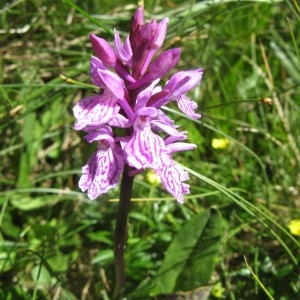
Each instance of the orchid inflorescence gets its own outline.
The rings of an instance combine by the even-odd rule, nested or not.
[[[153,169],[168,192],[176,198],[178,202],[183,203],[183,195],[189,193],[189,185],[183,182],[189,179],[188,173],[173,160],[171,155],[175,152],[193,149],[197,145],[181,142],[187,138],[187,131],[180,132],[174,122],[161,110],[162,106],[172,101],[176,101],[180,110],[190,118],[196,119],[201,116],[194,112],[198,105],[184,94],[200,83],[203,72],[202,68],[186,71],[181,71],[174,74],[163,87],[158,85],[159,80],[174,68],[180,57],[180,49],[176,48],[164,51],[154,58],[156,51],[162,47],[166,34],[168,17],[159,22],[154,19],[145,25],[143,8],[139,7],[133,17],[129,36],[122,43],[118,30],[114,32],[114,48],[105,40],[93,34],[89,35],[96,56],[91,56],[90,67],[91,77],[93,84],[100,88],[100,92],[83,99],[76,104],[73,110],[76,120],[74,130],[82,130],[87,133],[85,138],[89,143],[98,142],[97,150],[82,169],[82,175],[79,182],[79,186],[82,191],[86,191],[89,198],[94,199],[103,194],[117,185],[126,163],[130,168],[130,175],[134,176],[147,168]]]

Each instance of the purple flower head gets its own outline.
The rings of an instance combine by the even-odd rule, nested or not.
[[[145,23],[143,8],[139,7],[133,17],[129,36],[122,42],[119,32],[115,30],[113,47],[105,40],[93,34],[90,37],[95,55],[91,57],[90,66],[91,81],[100,89],[98,93],[84,98],[74,106],[73,111],[76,121],[74,128],[86,132],[85,140],[89,143],[97,143],[97,150],[82,169],[82,175],[79,181],[79,186],[82,191],[86,191],[89,198],[94,199],[115,187],[118,183],[126,163],[130,168],[130,174],[133,176],[147,168],[153,169],[159,177],[165,189],[181,203],[185,194],[189,194],[189,186],[186,182],[189,178],[188,173],[173,160],[172,155],[176,152],[194,149],[196,145],[182,142],[187,138],[187,133],[179,130],[172,120],[161,110],[161,106],[173,101],[177,102],[179,109],[189,117],[196,119],[201,116],[195,112],[198,104],[188,98],[185,94],[199,84],[204,70],[197,69],[175,73],[164,86],[157,85],[160,79],[168,74],[178,63],[180,56],[180,49],[176,48],[156,54],[163,44],[166,34],[168,17],[159,22],[155,20]]]

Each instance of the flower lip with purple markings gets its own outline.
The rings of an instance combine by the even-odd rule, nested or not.
[[[76,119],[75,130],[82,130],[88,134],[84,137],[89,143],[96,142],[98,146],[96,151],[82,169],[82,175],[79,182],[79,186],[82,191],[86,191],[89,198],[94,199],[116,186],[120,179],[125,164],[130,166],[132,176],[148,168],[152,168],[158,176],[167,191],[181,203],[185,194],[189,194],[189,185],[183,182],[189,179],[188,173],[172,159],[172,153],[194,149],[197,145],[181,142],[187,138],[187,133],[178,131],[178,126],[161,110],[161,106],[173,101],[177,101],[178,107],[182,112],[192,119],[201,118],[195,111],[198,105],[184,94],[198,85],[202,77],[203,72],[201,68],[175,73],[167,82],[164,87],[158,85],[159,80],[170,72],[176,65],[180,57],[180,49],[176,48],[165,51],[157,55],[157,51],[161,48],[166,35],[168,17],[159,22],[155,20],[145,24],[143,8],[139,7],[133,17],[129,36],[122,42],[119,33],[115,30],[114,48],[109,43],[93,34],[89,35],[96,56],[91,56],[90,69],[92,83],[99,88],[99,93],[85,98],[78,102],[73,109],[74,115]],[[123,132],[122,136],[117,135],[121,128]]]

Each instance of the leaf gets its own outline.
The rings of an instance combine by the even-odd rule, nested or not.
[[[15,196],[11,201],[12,206],[13,206],[21,210],[26,211],[37,209],[44,207],[51,206],[57,203],[58,199],[57,196],[46,196],[40,197],[40,196],[33,198],[34,197],[25,196],[19,197]]]
[[[43,285],[52,283],[51,282],[51,278],[52,278],[49,272],[45,266],[41,266],[37,265],[32,268],[31,273],[32,278],[38,285],[39,286],[43,287]]]
[[[93,264],[97,264],[104,265],[111,264],[113,262],[114,256],[113,251],[109,249],[104,249],[106,250],[101,250],[98,254],[94,256],[91,262]]]
[[[218,211],[214,209],[210,209],[210,216],[201,235],[198,240],[190,256],[187,261],[184,269],[177,280],[177,284],[176,289],[185,291],[194,289],[203,286],[208,283],[211,278],[216,263],[218,258],[221,234],[222,234],[222,220],[220,215]]]
[[[13,251],[13,250],[9,252],[4,250],[6,250],[7,249],[3,249],[3,253],[1,248],[0,255],[0,273],[2,273],[10,270],[13,269],[15,263],[16,257],[16,252]]]
[[[214,209],[206,210],[195,216],[184,225],[167,250],[165,257],[157,276],[154,280],[154,287],[150,295],[169,294],[178,290],[185,291],[193,290],[208,283],[212,275],[218,255],[221,234],[222,230],[221,226],[222,220],[220,214]]]
[[[69,266],[69,255],[70,254],[66,255],[59,251],[56,251],[55,255],[54,255],[46,260],[50,267],[51,265],[51,270],[55,272],[66,272]]]

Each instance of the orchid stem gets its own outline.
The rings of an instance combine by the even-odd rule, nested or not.
[[[130,207],[131,201],[131,197],[134,177],[129,175],[129,166],[125,165],[121,183],[120,195],[120,199],[117,214],[115,231],[114,244],[115,273],[115,285],[112,297],[112,299],[120,299],[120,294],[123,287],[125,283],[125,265],[124,258],[125,246],[127,239],[127,227],[128,215]]]

